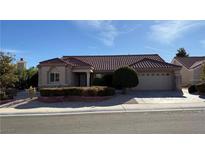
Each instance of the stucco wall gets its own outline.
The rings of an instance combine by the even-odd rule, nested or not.
[[[191,70],[189,70],[176,60],[173,60],[172,63],[178,65],[182,66],[182,68],[180,72],[181,76],[182,86],[186,86],[190,84],[191,84],[191,82],[193,79],[193,71]]]
[[[191,72],[193,72],[193,76],[192,83],[195,84],[199,82],[200,82],[200,78],[202,70],[202,65],[196,68]]]
[[[39,87],[44,87],[61,86],[67,86],[72,85],[72,81],[71,79],[72,77],[72,73],[70,68],[69,67],[61,66],[54,66],[56,67],[50,66],[40,66],[39,71]],[[59,82],[57,83],[50,83],[49,80],[49,73],[51,73],[52,72],[58,72],[60,74],[59,78]]]

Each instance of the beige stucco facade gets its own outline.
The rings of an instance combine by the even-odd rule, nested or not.
[[[47,65],[41,65],[37,68],[39,68],[39,87],[53,87],[74,86],[79,86],[79,73],[84,74],[85,86],[89,86],[91,85],[90,81],[91,75],[94,77],[98,74],[102,74],[113,73],[111,72],[94,72],[93,69],[87,68],[77,68],[73,69],[69,66],[61,65],[63,66]],[[139,80],[139,84],[138,85],[135,89],[140,90],[170,90],[179,89],[181,88],[180,79],[181,78],[180,73],[177,73],[177,71],[158,71],[150,72],[152,71],[141,72],[137,72]],[[59,81],[57,82],[50,82],[49,75],[51,73],[59,73]]]
[[[38,66],[39,76],[38,75],[39,80],[38,85],[40,87],[56,87],[71,86],[75,86],[77,85],[76,76],[77,78],[77,73],[85,73],[86,77],[86,85],[89,86],[90,84],[90,74],[92,73],[92,69],[88,68],[77,68],[73,69],[69,66],[63,66],[65,65],[60,66],[48,65],[40,65],[42,66]],[[51,73],[58,73],[59,75],[59,81],[57,82],[51,82],[49,78],[50,74]]]
[[[200,82],[200,78],[202,67],[202,65],[200,65],[194,68],[189,68],[191,69],[186,68],[185,66],[175,59],[173,59],[172,62],[173,64],[182,66],[182,68],[180,72],[182,80],[182,86],[188,86],[192,84],[196,84],[196,83]]]

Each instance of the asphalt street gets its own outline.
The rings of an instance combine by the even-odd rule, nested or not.
[[[24,134],[30,133],[28,134],[38,133],[42,134],[47,133],[57,134],[66,133],[72,133],[99,134],[104,133],[109,134],[113,134],[141,133],[158,133],[162,134],[179,133],[185,134],[190,133],[205,133],[205,111],[172,111],[168,112],[146,112],[138,113],[140,112],[126,113],[95,113],[87,114],[65,115],[55,115],[33,116],[18,116],[0,117],[0,133],[6,134],[11,133]]]

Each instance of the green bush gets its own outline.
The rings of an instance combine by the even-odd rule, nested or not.
[[[203,93],[205,93],[205,83],[200,83],[202,84],[198,84],[197,83],[196,88],[198,91],[198,92]]]
[[[99,89],[93,88],[87,88],[89,89],[84,89],[83,92],[83,94],[81,95],[86,96],[97,96],[98,90]]]
[[[102,78],[94,78],[92,84],[94,86],[104,86],[104,82]]]
[[[104,86],[113,87],[113,81],[112,83],[113,79],[113,74],[106,74],[101,78],[94,78],[92,85],[97,86]]]
[[[16,97],[17,93],[17,90],[14,88],[8,88],[3,91],[0,91],[0,100],[13,99],[15,95]]]
[[[191,95],[192,94],[197,92],[196,85],[191,85],[188,89],[188,91]]]
[[[36,73],[31,76],[31,77],[27,79],[27,88],[31,87],[30,86],[34,87],[38,87],[38,72],[36,72]]]
[[[110,87],[107,87],[103,89],[99,89],[98,94],[98,96],[110,96],[115,95],[115,89]]]
[[[9,98],[8,97],[5,93],[5,92],[0,91],[0,100],[4,100]]]
[[[115,89],[113,88],[96,86],[94,87],[74,87],[58,88],[44,88],[40,89],[40,92],[41,96],[72,96],[110,96],[115,94]]]
[[[65,92],[64,89],[60,88],[42,88],[44,89],[40,89],[40,92],[41,96],[63,96]]]
[[[113,84],[115,87],[115,88],[119,89],[130,88],[134,87],[138,85],[138,78],[137,74],[134,69],[133,69],[129,67],[123,67],[118,69],[114,72],[113,79]]]
[[[10,99],[11,99],[15,98],[13,97],[17,95],[17,90],[14,88],[7,88],[5,91],[6,96]]]
[[[69,88],[65,88],[63,89],[64,93],[63,92],[62,97],[63,95],[68,96],[81,96],[83,93],[83,88],[71,87]]]
[[[105,74],[102,78],[104,85],[104,86],[113,87],[113,74]]]

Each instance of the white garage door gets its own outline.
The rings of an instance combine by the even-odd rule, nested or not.
[[[158,73],[154,72],[152,73],[138,73],[139,83],[137,87],[135,88],[138,90],[171,90],[173,89],[175,84],[174,83],[174,78],[173,73]]]

